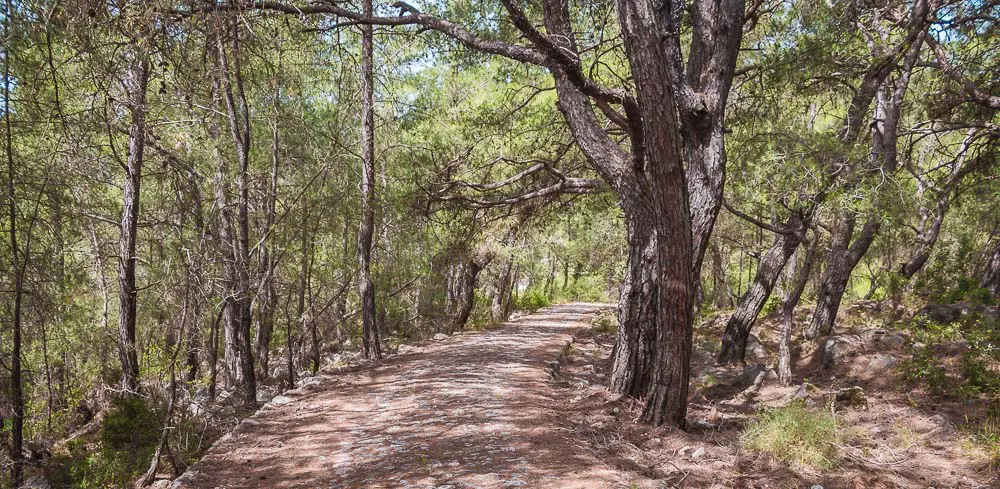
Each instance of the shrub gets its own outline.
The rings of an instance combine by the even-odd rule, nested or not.
[[[802,402],[797,402],[784,407],[768,409],[758,413],[757,419],[747,424],[741,436],[741,440],[745,447],[751,450],[770,455],[786,463],[810,466],[822,469],[830,469],[836,466],[838,462],[836,443],[838,439],[836,419],[830,414],[822,411],[816,412],[807,410]]]
[[[112,406],[104,420],[97,443],[89,444],[84,439],[78,439],[69,445],[65,453],[58,454],[53,458],[49,477],[54,487],[80,488],[128,487],[146,469],[159,439],[161,421],[142,398],[119,398],[112,401]]]
[[[606,333],[611,334],[617,332],[618,324],[617,316],[614,310],[610,309],[600,311],[592,320],[591,324],[594,331],[600,333]]]
[[[543,291],[536,289],[529,289],[521,296],[517,302],[517,309],[533,311],[550,305],[550,301]]]

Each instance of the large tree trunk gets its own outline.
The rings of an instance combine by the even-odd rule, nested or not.
[[[135,278],[136,268],[136,240],[142,166],[145,144],[146,94],[149,76],[149,59],[143,54],[135,52],[136,57],[130,69],[126,82],[129,98],[128,107],[131,113],[128,152],[123,189],[123,208],[120,232],[118,270],[119,298],[118,333],[118,346],[122,372],[122,390],[127,395],[137,395],[139,388],[139,367],[136,349],[136,335],[137,291]]]
[[[655,312],[659,286],[656,241],[651,217],[635,211],[632,215],[626,214],[626,233],[628,245],[626,276],[620,291],[618,314],[619,328],[612,355],[613,363],[609,388],[614,392],[641,399],[649,389],[650,373],[656,346],[656,323]]]
[[[717,361],[721,364],[737,364],[743,361],[747,342],[750,332],[758,316],[765,305],[786,264],[800,244],[800,240],[795,234],[776,234],[773,244],[760,262],[753,283],[741,299],[729,320],[722,339],[722,348]],[[794,213],[783,227],[800,233],[803,223],[800,216]]]
[[[378,327],[376,320],[375,287],[371,277],[371,257],[374,226],[374,207],[375,203],[374,190],[375,153],[374,148],[374,85],[373,62],[373,27],[369,24],[363,24],[361,28],[362,32],[362,110],[361,119],[362,173],[361,192],[362,216],[358,239],[358,253],[359,274],[358,283],[361,305],[363,355],[370,359],[381,359],[382,355]],[[363,15],[372,16],[372,0],[363,0]]]
[[[832,334],[838,310],[853,271],[872,243],[881,224],[873,218],[866,222],[852,243],[856,217],[852,215],[842,219],[837,219],[834,224],[826,266],[818,293],[815,311],[806,335],[810,339]]]
[[[802,296],[808,281],[818,248],[818,237],[814,237],[808,245],[807,252],[803,263],[797,272],[793,273],[794,279],[791,289],[786,296],[782,308],[782,327],[779,345],[777,374],[780,382],[784,385],[789,385],[792,379],[791,364],[791,340],[794,316],[794,310]]]

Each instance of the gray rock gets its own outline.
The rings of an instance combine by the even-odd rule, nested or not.
[[[292,402],[292,398],[286,396],[280,395],[275,397],[271,400],[271,404],[274,405],[283,405]]]
[[[36,475],[26,479],[21,487],[23,489],[51,489],[51,485],[45,477],[41,475]]]
[[[699,447],[691,454],[690,458],[693,460],[697,459],[704,455],[706,451],[704,447]]]
[[[862,337],[871,349],[872,348],[883,350],[898,350],[903,348],[908,342],[908,338],[904,335],[898,332],[890,331],[882,329],[875,329],[864,332]]]
[[[448,337],[449,336],[443,333],[438,333],[433,336],[433,340],[437,341],[441,341],[447,339]]]
[[[757,363],[744,366],[740,381],[742,385],[755,385],[760,383],[767,379],[776,380],[777,376],[774,370],[766,367],[765,365],[758,363]]]
[[[864,367],[864,374],[869,377],[875,377],[884,374],[888,374],[899,362],[898,358],[894,355],[883,353],[875,353],[869,357]]]
[[[273,399],[276,394],[274,390],[268,388],[260,387],[257,391],[257,402],[263,404],[269,402]]]
[[[964,302],[950,304],[929,304],[921,309],[915,314],[918,316],[925,316],[936,322],[945,324],[956,322],[966,315],[981,313],[987,315],[995,311],[989,311],[983,306],[972,305]]]
[[[863,340],[858,335],[835,335],[827,338],[822,347],[820,366],[821,369],[830,369],[837,365],[841,364],[853,356],[862,349]]]
[[[748,359],[757,363],[766,363],[770,356],[768,351],[761,343],[756,335],[750,334],[747,341],[745,354]]]

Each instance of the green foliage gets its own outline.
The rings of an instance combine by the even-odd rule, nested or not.
[[[906,326],[914,335],[915,341],[910,351],[911,356],[902,362],[900,367],[905,379],[913,385],[925,386],[934,396],[968,398],[983,396],[990,398],[1000,395],[1000,351],[996,347],[1000,342],[1000,334],[996,320],[978,315],[971,315],[958,322],[947,324],[941,324],[919,316]]]
[[[517,309],[528,311],[534,311],[541,308],[550,306],[551,302],[547,295],[541,290],[537,288],[533,288],[526,291],[518,298],[516,306]]]
[[[597,314],[591,321],[591,326],[594,331],[599,333],[612,334],[618,331],[618,320],[616,312],[614,309],[606,309]]]
[[[159,439],[161,421],[142,398],[118,398],[113,401],[112,407],[105,417],[98,440],[91,442],[82,438],[70,443],[65,452],[56,454],[50,466],[50,480],[54,487],[79,489],[117,487],[127,487],[145,471]]]
[[[786,463],[808,466],[826,470],[834,468],[838,463],[838,454],[835,445],[839,438],[836,420],[832,415],[824,411],[810,411],[800,402],[795,402],[785,407],[767,409],[758,413],[757,419],[747,424],[741,435],[741,440],[745,447],[751,450],[770,455]]]

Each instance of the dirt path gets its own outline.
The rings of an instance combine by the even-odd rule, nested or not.
[[[590,316],[604,305],[575,303],[545,309],[490,331],[458,335],[388,359],[377,367],[320,377],[314,383],[276,399],[218,443],[172,487],[179,488],[427,488],[448,489],[520,487],[573,489],[627,487],[627,477],[607,467],[560,429],[557,422],[564,402],[549,385],[545,364],[555,359],[575,330],[587,326]]]

